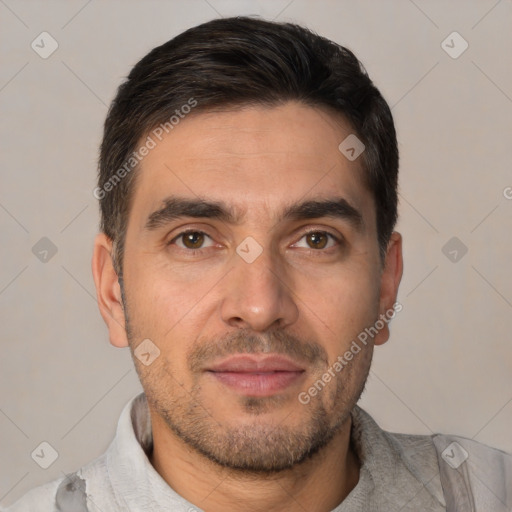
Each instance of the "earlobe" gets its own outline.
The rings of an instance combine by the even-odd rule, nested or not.
[[[401,234],[397,232],[393,232],[389,241],[383,270],[381,276],[381,284],[379,310],[380,318],[390,319],[390,314],[393,312],[403,271],[402,240]],[[389,338],[390,332],[386,321],[384,328],[380,330],[374,341],[374,345],[380,345],[386,342]]]
[[[92,261],[92,270],[96,288],[97,299],[100,312],[108,328],[109,332],[110,341],[112,345],[120,348],[129,346],[125,328],[125,318],[120,286],[117,274],[112,263],[112,240],[103,233],[100,233],[95,237]]]

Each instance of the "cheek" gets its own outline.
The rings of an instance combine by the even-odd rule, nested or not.
[[[140,258],[140,264],[132,266],[128,274],[129,295],[128,300],[130,307],[130,318],[137,327],[152,332],[154,336],[166,338],[173,331],[179,327],[179,322],[193,313],[194,309],[200,302],[211,280],[197,276],[191,271],[184,273],[170,267],[169,263],[165,261],[155,264],[154,260]]]
[[[299,296],[304,298],[303,311],[319,328],[322,333],[321,339],[332,340],[326,348],[330,356],[335,357],[368,326],[373,324],[378,317],[379,305],[379,286],[378,275],[368,269],[349,272],[332,272],[326,279],[316,279],[314,288],[310,285],[312,281],[306,279],[303,284],[303,291]]]
[[[379,290],[378,283],[372,280],[366,275],[363,274],[356,277],[332,277],[321,284],[317,282],[312,295],[316,301],[321,301],[322,309],[328,311],[337,311],[339,317],[345,318],[344,311],[351,312],[372,310],[374,305],[378,304]],[[311,291],[311,285],[309,287]]]
[[[151,373],[161,370],[163,376],[167,370],[181,381],[185,378],[187,361],[186,356],[192,349],[205,319],[212,314],[211,303],[214,293],[208,293],[219,279],[214,276],[190,277],[193,273],[189,271],[186,280],[170,269],[168,264],[146,266],[142,264],[137,267],[131,267],[127,286],[127,297],[130,325],[133,338],[131,342],[135,347],[144,339],[149,338],[159,349],[161,355]]]

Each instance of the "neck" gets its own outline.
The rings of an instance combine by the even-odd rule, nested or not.
[[[313,457],[291,469],[270,475],[248,474],[222,467],[212,462],[190,448],[164,425],[161,419],[152,412],[153,444],[153,451],[149,458],[154,468],[175,492],[193,504],[207,512],[233,512],[245,509],[272,512],[277,511],[281,512],[296,511],[298,507],[305,510],[319,512],[329,512],[341,503],[356,485],[359,479],[359,461],[350,440],[351,420],[350,416],[338,433],[329,444]]]

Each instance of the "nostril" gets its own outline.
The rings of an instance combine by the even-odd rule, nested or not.
[[[246,325],[245,321],[241,318],[239,317],[235,317],[233,318],[232,319],[232,323],[238,327],[242,327]]]

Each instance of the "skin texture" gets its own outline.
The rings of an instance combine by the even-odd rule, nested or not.
[[[361,160],[348,161],[337,147],[352,131],[347,121],[324,110],[290,102],[278,107],[255,107],[189,115],[142,160],[128,223],[124,259],[124,300],[111,260],[112,242],[102,233],[96,238],[92,265],[100,308],[114,346],[135,348],[146,338],[159,348],[161,354],[148,366],[133,358],[150,406],[154,444],[151,463],[174,490],[200,508],[209,512],[239,510],[285,511],[289,510],[332,511],[357,484],[360,464],[350,442],[350,412],[362,393],[369,370],[374,346],[386,342],[390,334],[387,325],[306,405],[297,400],[299,393],[308,390],[336,360],[348,350],[353,339],[394,305],[402,271],[401,235],[392,233],[384,266],[379,259],[374,200],[361,179]],[[282,354],[302,368],[301,375],[287,386],[263,396],[226,385],[207,370],[231,354]],[[220,219],[182,217],[147,230],[147,220],[171,194],[187,198],[223,201],[242,215],[237,225]],[[346,219],[327,217],[280,221],[281,210],[294,202],[329,199],[342,197],[362,214],[361,230]],[[255,240],[263,252],[250,264],[235,251],[248,236]],[[186,228],[201,232],[191,238],[178,237]]]

